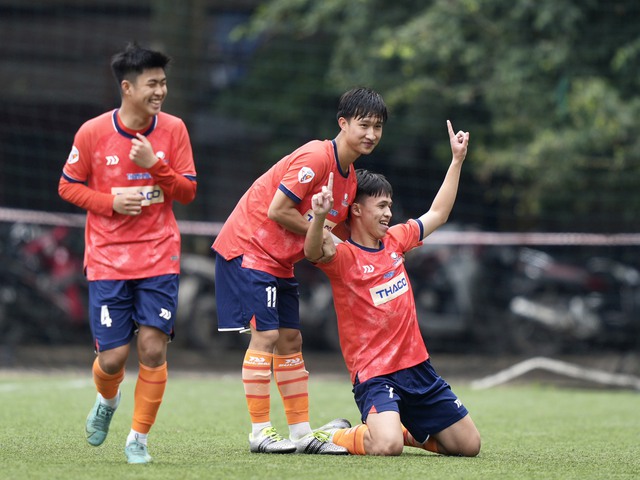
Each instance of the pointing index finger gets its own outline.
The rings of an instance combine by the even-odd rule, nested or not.
[[[453,138],[455,136],[453,128],[451,123],[450,120],[447,120],[447,125],[448,131],[450,138]]]
[[[327,190],[330,192],[334,191],[333,190],[333,172],[330,172],[327,186]]]

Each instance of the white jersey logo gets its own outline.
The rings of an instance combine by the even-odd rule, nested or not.
[[[73,164],[78,162],[79,160],[79,152],[76,146],[73,146],[67,160],[67,164]]]
[[[279,365],[277,366],[281,368],[294,367],[303,364],[302,358],[298,357],[294,357],[296,358],[291,358],[285,359],[284,363],[277,364]]]
[[[307,167],[302,167],[298,173],[298,181],[301,183],[309,183],[315,177],[315,173],[311,168]]]
[[[373,304],[377,306],[388,302],[408,292],[409,290],[409,284],[403,271],[402,273],[385,283],[369,289]]]
[[[265,357],[253,355],[249,355],[249,358],[245,360],[245,363],[248,364],[253,365],[270,366],[271,362],[267,361]]]

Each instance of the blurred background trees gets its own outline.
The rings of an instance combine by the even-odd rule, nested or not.
[[[55,183],[77,127],[88,117],[118,105],[117,90],[108,69],[109,57],[131,39],[162,49],[174,57],[166,110],[182,116],[190,127],[201,180],[198,202],[182,214],[196,220],[223,221],[244,189],[258,174],[302,142],[315,138],[330,138],[338,132],[334,117],[339,94],[354,85],[367,85],[383,93],[392,113],[379,149],[357,165],[383,171],[396,186],[397,219],[421,213],[437,187],[450,159],[444,120],[451,119],[455,128],[471,131],[472,144],[455,213],[457,220],[498,231],[581,231],[610,233],[635,230],[635,212],[640,206],[636,186],[640,181],[640,144],[635,129],[639,117],[640,5],[634,0],[404,0],[394,1],[230,0],[144,1],[132,5],[122,0],[73,1],[41,0],[32,2],[0,1],[2,106],[4,114],[0,120],[0,204],[21,208],[70,209],[56,198]]]
[[[430,195],[423,193],[425,179],[436,185],[449,155],[443,121],[450,117],[455,127],[471,131],[472,139],[466,179],[461,190],[468,203],[461,208],[468,219],[499,230],[595,231],[602,232],[633,230],[640,201],[636,186],[640,180],[640,142],[634,128],[640,113],[640,33],[637,28],[640,6],[636,1],[475,0],[405,1],[276,0],[260,4],[249,24],[235,32],[237,38],[262,38],[256,57],[256,74],[225,99],[233,109],[248,96],[258,102],[267,97],[287,105],[286,109],[272,103],[262,112],[261,119],[273,129],[282,128],[310,137],[317,135],[319,125],[327,125],[337,94],[354,85],[370,85],[383,94],[393,112],[374,165],[392,178],[410,215],[421,210]],[[317,106],[326,105],[325,117],[292,115],[292,111],[318,111]],[[255,80],[280,86],[276,100],[271,91],[257,88]],[[425,165],[439,162],[442,167],[425,170]],[[483,205],[485,212],[477,212],[471,205]],[[329,137],[332,129],[322,131]]]

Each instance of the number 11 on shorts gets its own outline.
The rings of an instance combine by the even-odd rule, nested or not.
[[[267,306],[269,308],[276,308],[276,298],[277,290],[275,286],[270,286],[266,288]]]

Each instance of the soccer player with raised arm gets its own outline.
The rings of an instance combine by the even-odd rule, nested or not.
[[[418,324],[414,296],[404,264],[405,253],[422,244],[422,240],[447,221],[457,194],[461,168],[467,152],[469,133],[460,131],[455,135],[451,123],[447,122],[453,158],[444,180],[429,210],[420,217],[398,225],[391,226],[392,187],[383,175],[357,169],[358,190],[349,215],[350,239],[330,249],[323,234],[324,219],[334,203],[333,181],[330,177],[323,191],[313,196],[312,205],[314,216],[306,236],[305,255],[312,262],[329,257],[327,262],[317,264],[328,276],[332,287],[342,353],[351,377],[355,400],[361,413],[362,424],[349,428],[330,428],[330,437],[335,444],[344,446],[351,454],[368,455],[400,455],[404,446],[416,447],[446,455],[476,456],[480,449],[480,436],[466,408],[432,366]]]
[[[360,156],[371,153],[381,139],[383,126],[387,119],[386,105],[379,94],[369,88],[355,88],[344,93],[340,98],[337,115],[339,132],[333,140],[312,140],[280,160],[254,182],[242,197],[225,223],[212,246],[216,253],[215,284],[219,331],[250,331],[251,339],[243,361],[242,377],[252,429],[249,438],[250,452],[273,453],[344,454],[347,450],[327,442],[321,428],[312,432],[309,421],[308,375],[302,354],[297,281],[294,277],[294,264],[304,258],[303,248],[307,229],[312,216],[311,199],[326,183],[331,174],[334,179],[334,193],[338,200],[324,218],[327,240],[331,229],[338,233],[356,193],[356,181],[353,164]],[[289,431],[289,438],[283,438],[270,422],[270,389],[272,372],[284,405]]]
[[[182,120],[160,111],[167,92],[166,66],[171,59],[162,53],[130,43],[125,50],[113,56],[111,67],[121,93],[121,107],[85,122],[77,132],[59,182],[59,193],[62,198],[87,211],[85,238],[84,270],[89,283],[89,319],[97,356],[93,364],[93,377],[97,391],[97,399],[86,420],[86,437],[89,445],[98,446],[105,441],[113,415],[121,400],[120,385],[125,375],[125,364],[130,352],[130,344],[136,333],[139,370],[135,389],[132,427],[125,443],[125,453],[128,463],[141,464],[152,462],[147,447],[147,436],[154,422],[162,400],[167,380],[167,344],[174,334],[174,322],[177,309],[181,238],[173,211],[173,201],[189,204],[196,195],[196,174],[189,135]]]

